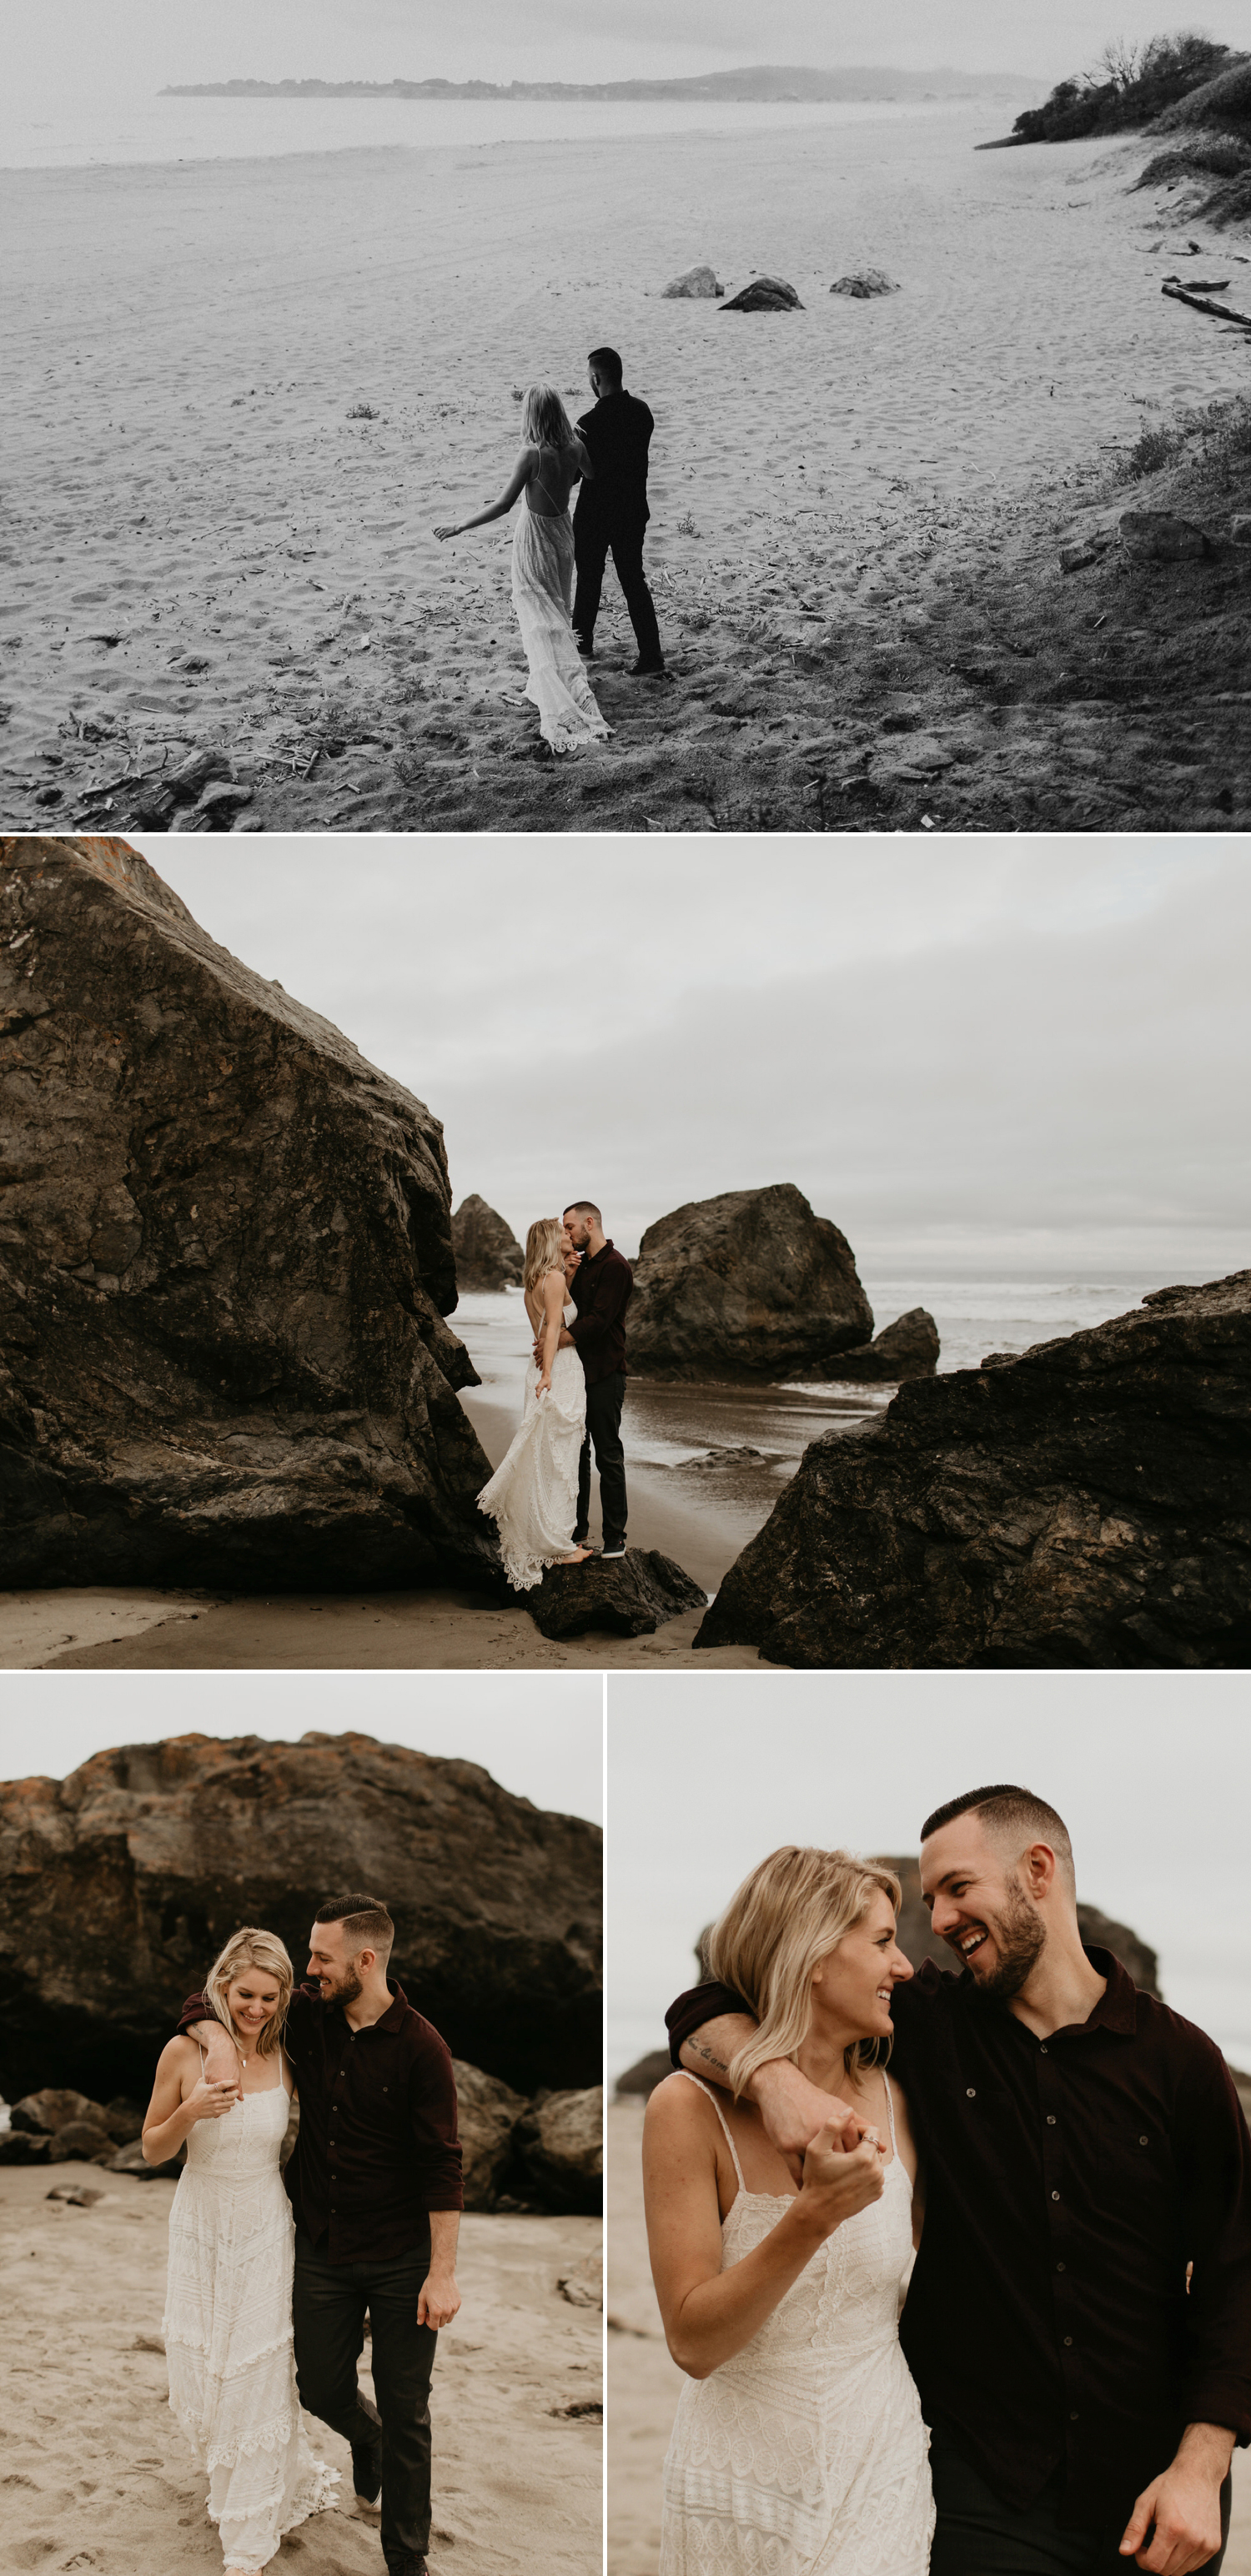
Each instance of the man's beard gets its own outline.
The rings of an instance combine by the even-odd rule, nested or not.
[[[361,1981],[354,1969],[350,1968],[345,1971],[341,1980],[333,1985],[328,1999],[333,2002],[344,2005],[359,1998],[363,1990]]]
[[[969,1971],[973,1992],[982,2002],[1006,2003],[1021,1991],[1046,1944],[1046,1930],[1037,1910],[1031,1906],[1018,1885],[1008,1887],[1004,1913],[987,1928],[993,1932],[999,1953],[999,1963],[988,1975],[980,1977]]]

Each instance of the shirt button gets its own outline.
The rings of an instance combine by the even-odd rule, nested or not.
[[[1146,2135],[1142,2135],[1139,2140],[1140,2145],[1146,2147],[1149,2143],[1149,2139]]]
[[[1056,2272],[1063,2273],[1066,2269],[1065,2262],[1061,2261],[1056,2264]]]
[[[971,2099],[976,2098],[976,2088],[966,2088],[967,2098]]]
[[[1078,2413],[1075,2411],[1070,2413],[1069,2420],[1071,2422],[1075,2422],[1079,2420]]]
[[[1047,2115],[1047,2125],[1056,2125],[1056,2115]]]
[[[1058,2202],[1060,2198],[1060,2194],[1057,2189],[1052,2191],[1051,2196],[1052,2202]]]
[[[1046,2044],[1040,2044],[1040,2053],[1047,2054],[1048,2050]]]
[[[1066,2335],[1063,2339],[1065,2348],[1071,2348],[1073,2341],[1073,2337]]]

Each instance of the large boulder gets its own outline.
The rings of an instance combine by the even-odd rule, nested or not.
[[[498,1556],[473,1499],[490,1469],[455,1391],[477,1376],[443,1318],[457,1298],[442,1128],[419,1101],[367,1062],[333,1026],[214,944],[145,860],[119,840],[28,838],[0,842],[0,1550],[9,1584],[226,1583],[234,1588],[499,1583]]]
[[[300,1975],[318,1902],[334,1889],[365,1887],[388,1900],[397,1926],[392,1973],[457,2055],[523,2093],[591,2082],[602,2064],[599,1953],[603,1837],[588,1821],[536,1809],[471,1762],[436,1758],[357,1734],[310,1734],[291,1744],[251,1735],[220,1741],[190,1734],[98,1754],[63,1781],[39,1778],[0,1781],[0,2090],[13,2099],[37,2081],[99,2095],[118,2083],[147,2100],[157,2054],[226,1938],[243,1923],[266,1925],[285,1941]]]
[[[14,2130],[54,2135],[70,2124],[97,2117],[102,2129],[106,2120],[104,2107],[87,2096],[71,2088],[42,2088],[24,2096],[13,2104],[10,2115],[10,2125]]]
[[[720,308],[723,313],[734,311],[746,312],[803,309],[796,290],[784,281],[762,275],[753,280],[735,296],[726,300]]]
[[[516,2142],[522,2165],[537,2197],[553,2210],[594,2214],[602,2208],[603,2170],[603,2089],[601,2085],[584,2090],[550,2093],[532,2105],[517,2128]]]
[[[622,1559],[591,1558],[576,1566],[555,1565],[547,1569],[539,1585],[521,1597],[542,1634],[554,1641],[594,1631],[629,1637],[654,1633],[659,1626],[688,1610],[706,1608],[709,1595],[674,1561],[659,1551],[628,1550]]]
[[[863,1345],[873,1333],[873,1317],[847,1240],[830,1220],[816,1216],[804,1195],[791,1183],[729,1193],[681,1207],[648,1228],[642,1239],[627,1318],[627,1355],[631,1368],[651,1376],[777,1380],[835,1352]]]
[[[806,1378],[827,1375],[844,1382],[898,1383],[935,1374],[940,1353],[940,1342],[934,1318],[921,1307],[906,1311],[865,1346],[829,1354],[828,1371],[818,1367],[808,1367],[798,1373]]]
[[[714,270],[707,265],[697,265],[674,279],[662,290],[665,299],[715,300],[724,296],[725,289],[718,281]]]
[[[490,2209],[494,2205],[513,2159],[514,2132],[530,2106],[524,2096],[465,2061],[454,2060],[464,2191],[466,2209]]]
[[[827,1435],[810,1446],[768,1521],[730,1571],[695,1641],[702,1646],[752,1642],[768,1660],[802,1667],[1243,1667],[1251,1647],[1251,1270],[1208,1285],[1160,1290],[1131,1312],[1096,1328],[902,1388],[876,1427],[862,1437]]]
[[[506,1223],[478,1194],[466,1196],[450,1222],[458,1292],[492,1292],[522,1285],[524,1252]]]
[[[177,2178],[186,2162],[186,2144],[179,2147],[174,2157],[157,2164],[150,2164],[144,2156],[141,2141],[136,2139],[115,2152],[106,2160],[98,2159],[107,2171],[141,2180]]]

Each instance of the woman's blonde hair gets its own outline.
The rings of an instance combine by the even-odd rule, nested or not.
[[[228,1990],[245,1968],[251,1967],[276,1980],[280,1989],[277,2009],[257,2038],[257,2053],[265,2057],[278,2051],[294,1984],[294,1970],[287,1950],[278,1937],[259,1927],[243,1927],[226,1942],[208,1975],[204,1990],[214,2014],[234,2037],[234,2026],[227,2000]]]
[[[537,384],[528,388],[525,396],[522,427],[526,443],[563,449],[572,447],[577,436],[557,389],[549,385]]]
[[[527,1290],[534,1288],[548,1272],[562,1268],[561,1249],[563,1225],[561,1220],[555,1217],[535,1220],[528,1229],[523,1268],[523,1287]]]
[[[733,1988],[751,2006],[758,2029],[730,2061],[729,2076],[736,2096],[759,2066],[778,2057],[795,2058],[809,2031],[812,2015],[812,1971],[862,1919],[876,1890],[888,1895],[897,1915],[903,1898],[899,1880],[889,1869],[843,1852],[791,1846],[776,1850],[743,1881],[703,1944],[709,1978]],[[889,2059],[890,2042],[874,2038],[854,2041],[844,2053],[848,2074]]]

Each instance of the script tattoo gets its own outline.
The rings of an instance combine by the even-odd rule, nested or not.
[[[724,2061],[709,2047],[693,2036],[686,2043],[687,2048],[694,2054],[723,2073],[728,2073],[728,2063]]]

